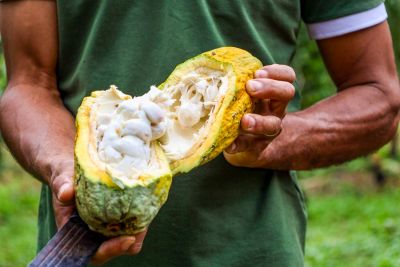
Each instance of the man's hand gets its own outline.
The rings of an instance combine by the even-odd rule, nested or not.
[[[75,208],[74,201],[74,189],[73,185],[74,163],[70,158],[66,158],[63,160],[53,161],[52,179],[49,183],[53,193],[53,206],[57,227],[60,228],[66,223],[73,212]],[[101,245],[92,259],[92,264],[101,265],[115,257],[123,255],[134,255],[140,252],[144,238],[147,232],[145,231],[134,236],[122,236],[110,239],[102,243]]]
[[[304,110],[283,115],[286,103],[293,95],[293,89],[289,84],[295,78],[286,71],[268,71],[262,77],[258,71],[256,79],[249,81],[248,88],[249,94],[255,98],[265,99],[268,105],[263,104],[260,113],[264,116],[251,115],[243,116],[242,127],[245,131],[227,151],[224,156],[232,165],[251,167],[258,167],[279,170],[303,170],[327,166],[340,163],[374,151],[392,139],[396,132],[399,119],[400,97],[399,81],[397,75],[390,32],[386,21],[377,25],[357,32],[318,41],[319,47],[326,65],[337,88],[337,94],[321,101]],[[253,81],[261,80],[264,76],[268,77],[264,81],[258,94],[253,92]],[[265,137],[261,134],[274,135],[278,132],[280,126],[281,131],[277,137]],[[255,118],[255,125],[249,129],[251,121],[248,116]]]
[[[43,182],[49,185],[53,193],[53,206],[57,226],[62,227],[67,221],[74,209],[74,189],[73,185],[74,165],[74,145],[75,131],[74,120],[71,114],[64,106],[57,88],[57,79],[56,75],[58,48],[56,6],[55,1],[7,1],[0,4],[0,31],[4,48],[6,62],[8,82],[7,87],[0,101],[0,128],[4,139],[15,157],[23,167]],[[134,236],[123,236],[110,239],[101,245],[93,258],[93,263],[102,264],[115,257],[122,255],[134,255],[140,251],[145,234],[144,232]]]
[[[290,66],[273,64],[266,66],[255,72],[255,78],[248,81],[246,86],[248,94],[255,100],[256,106],[255,114],[246,114],[241,121],[242,133],[235,141],[225,152],[225,158],[232,164],[236,166],[249,167],[262,167],[264,164],[263,152],[271,141],[278,136],[282,129],[282,120],[286,113],[286,109],[288,102],[294,97],[295,89],[292,84],[296,78],[294,70]]]
[[[92,259],[92,263],[96,265],[101,265],[105,263],[113,258],[124,255],[129,255],[133,256],[139,253],[142,247],[143,241],[147,232],[148,231],[144,231],[134,236],[122,236],[110,239],[102,243],[101,245]]]

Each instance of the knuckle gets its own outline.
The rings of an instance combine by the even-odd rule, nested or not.
[[[268,74],[263,68],[260,69],[255,71],[254,76],[256,78],[265,78],[269,75]]]
[[[280,127],[281,121],[281,119],[275,116],[271,116],[270,119],[270,120],[272,127],[276,128]]]
[[[270,72],[276,72],[278,69],[279,71],[280,65],[275,63],[274,64],[266,65],[262,68],[264,70]]]
[[[264,65],[262,68],[262,70],[268,70],[271,65]]]
[[[49,180],[49,185],[54,191],[54,189],[57,190],[61,188],[59,187],[66,183],[72,183],[73,179],[73,175],[71,175],[55,173],[55,174],[52,175],[50,181]]]
[[[286,81],[294,82],[296,79],[296,74],[294,70],[291,66],[279,64],[273,64],[265,67],[266,71],[268,68],[270,71],[274,71],[279,78],[283,80],[288,80]]]
[[[264,127],[263,132],[266,133],[273,134],[279,131],[281,127],[281,119],[277,117],[273,116],[268,116],[270,117],[265,118],[264,123]]]
[[[59,157],[61,156],[55,156],[54,158],[50,160],[49,164],[51,172],[54,173],[59,174],[68,171],[73,172],[74,160],[69,158]]]
[[[277,117],[273,117],[274,119],[273,125],[275,129],[275,130],[279,130],[281,127],[282,120],[281,119]]]

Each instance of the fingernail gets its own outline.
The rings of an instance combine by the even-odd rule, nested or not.
[[[258,78],[264,78],[268,77],[268,72],[264,70],[257,70],[255,73],[255,77]]]
[[[262,83],[258,81],[254,80],[250,80],[249,82],[248,80],[248,89],[253,92],[257,91],[262,89]]]
[[[63,196],[65,192],[69,186],[67,183],[64,183],[60,188],[57,195],[58,200],[62,201],[61,200],[61,199]]]
[[[246,118],[245,118],[247,122],[247,127],[246,127],[247,129],[251,129],[255,126],[256,122],[254,118],[251,116],[246,116]]]
[[[135,238],[133,237],[131,237],[127,239],[122,246],[123,251],[127,251],[134,243],[135,242]]]

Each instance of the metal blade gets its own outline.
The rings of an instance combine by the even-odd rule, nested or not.
[[[78,214],[73,214],[69,220],[53,237],[28,266],[31,267],[73,267],[86,266],[89,262],[91,257],[100,245],[106,238],[101,234],[91,231],[86,224],[79,216]]]

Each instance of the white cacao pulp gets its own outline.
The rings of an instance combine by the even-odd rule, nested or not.
[[[102,97],[98,98],[91,110],[91,130],[95,139],[89,149],[92,159],[104,170],[112,174],[113,180],[118,186],[123,187],[123,184],[136,179],[145,171],[157,167],[153,159],[152,142],[157,140],[161,145],[169,161],[179,160],[191,154],[196,146],[205,138],[213,117],[213,110],[223,97],[228,87],[228,77],[222,72],[205,68],[200,68],[186,74],[173,86],[166,87],[161,90],[154,86],[143,96],[131,98],[117,90],[116,86],[112,86]]]

